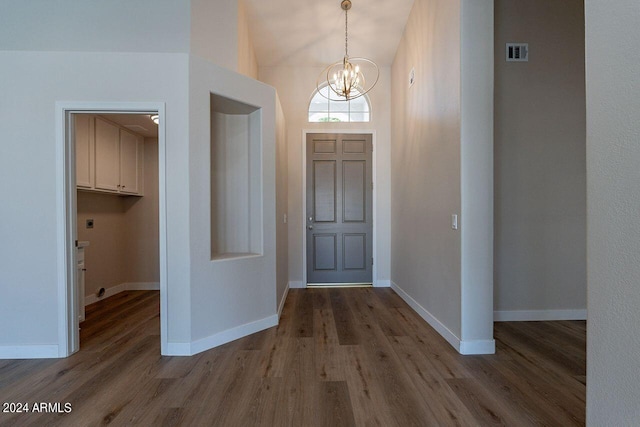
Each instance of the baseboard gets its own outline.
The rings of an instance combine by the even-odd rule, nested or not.
[[[158,282],[134,282],[130,283],[124,283],[125,290],[160,290],[160,283]]]
[[[301,289],[306,288],[306,285],[301,281],[290,281],[289,284],[289,288],[292,289]]]
[[[448,342],[457,351],[463,355],[495,354],[495,340],[462,340],[459,338],[427,310],[408,294],[398,286],[395,282],[391,281],[391,288],[415,311]]]
[[[168,342],[167,345],[167,349],[166,354],[161,354],[164,356],[191,356],[191,343],[176,343]]]
[[[376,287],[391,287],[391,281],[389,280],[376,280],[373,286]]]
[[[462,340],[460,343],[459,353],[463,355],[474,355],[491,354],[495,354],[495,340]]]
[[[160,282],[126,282],[109,288],[105,288],[105,292],[103,296],[99,297],[95,294],[86,295],[84,301],[86,306],[109,297],[128,290],[160,290]]]
[[[461,340],[443,324],[434,316],[414,299],[397,285],[395,282],[391,281],[390,287],[416,312],[448,342],[459,352],[461,352]]]
[[[522,310],[500,311],[494,311],[494,321],[498,322],[503,321],[548,321],[571,320],[587,320],[587,309],[570,309],[568,310]]]
[[[276,313],[275,315],[236,327],[221,332],[192,342],[190,346],[190,354],[193,355],[216,347],[249,335],[277,325],[278,323],[278,317]]]
[[[99,297],[94,293],[85,296],[85,306],[89,305],[117,294],[126,290],[124,284],[119,285],[108,288],[105,288],[105,292],[103,296]]]
[[[278,308],[278,320],[280,319],[289,290],[289,285],[287,284],[280,302]]]
[[[54,358],[58,358],[60,357],[58,345],[23,345],[19,346],[0,346],[0,359],[33,359]]]

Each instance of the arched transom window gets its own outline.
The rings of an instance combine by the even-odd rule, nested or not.
[[[328,99],[330,90],[327,85],[315,91],[309,105],[308,114],[308,122],[369,122],[371,113],[369,100],[366,94],[350,101],[337,101]]]

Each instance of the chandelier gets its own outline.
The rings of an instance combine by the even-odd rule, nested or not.
[[[351,0],[342,0],[341,7],[345,14],[345,54],[342,60],[334,63],[325,68],[318,78],[317,83],[318,93],[327,98],[333,101],[348,101],[362,96],[371,90],[377,82],[379,77],[379,71],[378,67],[372,60],[361,57],[350,58],[348,54],[348,13],[352,5]],[[370,85],[369,86],[364,74],[365,69],[372,77],[375,73],[375,78],[369,78]],[[327,90],[322,90],[326,84]]]

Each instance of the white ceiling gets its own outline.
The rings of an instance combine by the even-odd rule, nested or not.
[[[149,114],[102,114],[103,117],[124,127],[144,137],[153,138],[158,138],[158,127],[151,119]]]
[[[259,66],[283,66],[292,65],[313,66],[324,65],[341,60],[344,53],[344,13],[340,6],[341,0],[244,0],[252,38]],[[349,25],[349,57],[367,57],[382,66],[391,65],[414,0],[352,0],[353,5],[348,15]]]

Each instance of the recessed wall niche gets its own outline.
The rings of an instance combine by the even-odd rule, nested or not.
[[[211,173],[211,259],[215,260],[262,254],[262,208],[261,191],[262,183],[261,160],[261,112],[260,108],[211,93],[210,98],[211,124],[210,159]]]

